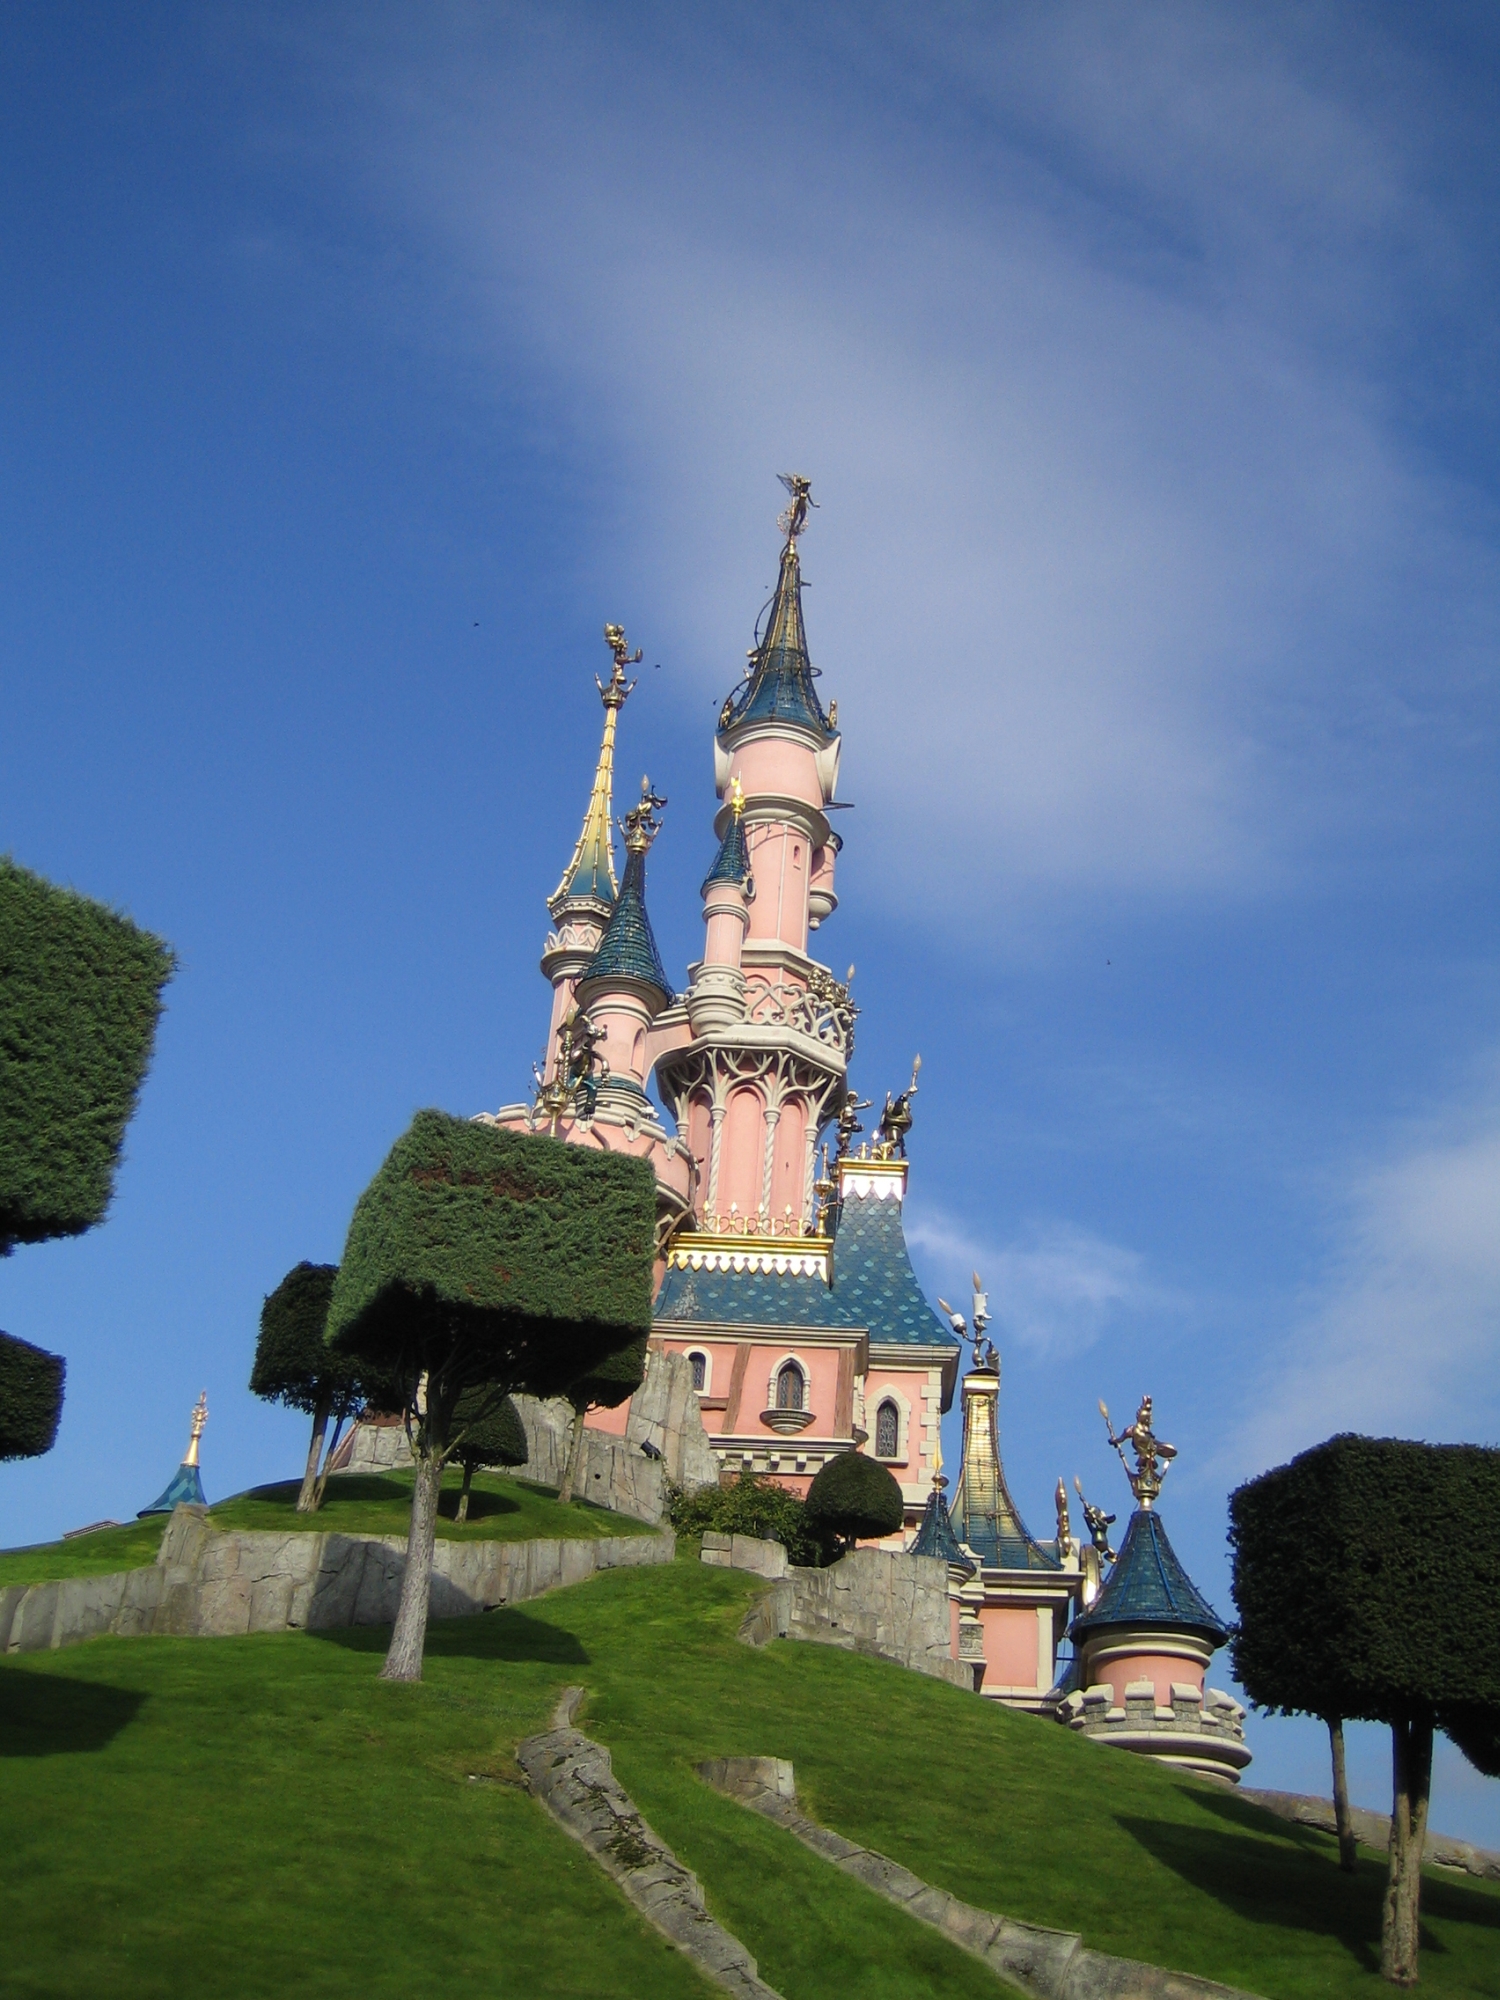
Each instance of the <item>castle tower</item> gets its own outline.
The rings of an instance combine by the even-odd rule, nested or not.
[[[1225,1692],[1204,1688],[1208,1661],[1230,1635],[1177,1559],[1155,1504],[1175,1449],[1154,1434],[1151,1397],[1146,1396],[1132,1426],[1110,1441],[1124,1459],[1123,1445],[1130,1444],[1137,1464],[1125,1469],[1137,1502],[1118,1556],[1096,1600],[1071,1625],[1075,1659],[1056,1713],[1071,1728],[1197,1774],[1236,1784],[1251,1756],[1243,1737],[1244,1707]]]

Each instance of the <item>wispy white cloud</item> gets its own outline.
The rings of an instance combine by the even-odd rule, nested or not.
[[[774,131],[765,130],[764,23],[658,33],[603,14],[548,21],[517,10],[487,37],[453,14],[446,39],[372,63],[359,104],[375,198],[410,222],[449,336],[459,322],[480,359],[552,382],[605,463],[610,569],[634,575],[661,645],[695,661],[705,700],[732,680],[774,558],[771,472],[797,462],[825,501],[806,546],[813,645],[850,728],[847,777],[880,893],[941,910],[1063,886],[1175,893],[1259,887],[1398,820],[1440,842],[1465,808],[1450,772],[1494,721],[1482,685],[1495,624],[1490,522],[1398,438],[1378,387],[1393,288],[1435,297],[1464,282],[1462,249],[1423,195],[1398,126],[1319,86],[1268,25],[1226,21],[1219,9],[1027,16],[985,30],[960,13],[917,43],[898,14],[805,28],[805,64],[777,67]]]
[[[983,1242],[954,1217],[918,1205],[907,1212],[907,1241],[932,1273],[952,1272],[951,1280],[943,1280],[953,1304],[968,1314],[968,1273],[977,1270],[985,1282],[993,1317],[992,1338],[1015,1342],[1036,1354],[1077,1353],[1100,1337],[1121,1313],[1164,1302],[1165,1295],[1149,1281],[1142,1255],[1065,1221],[1034,1221],[1007,1243]]]
[[[1354,1175],[1343,1209],[1337,1247],[1325,1278],[1284,1340],[1272,1345],[1249,1403],[1250,1415],[1233,1431],[1224,1466],[1231,1477],[1262,1469],[1337,1431],[1494,1443],[1500,1440],[1500,1076],[1500,1071],[1478,1082],[1466,1102],[1435,1117],[1383,1161]]]

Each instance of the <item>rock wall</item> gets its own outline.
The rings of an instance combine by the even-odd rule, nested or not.
[[[230,1636],[256,1632],[388,1624],[394,1619],[405,1562],[405,1538],[320,1533],[259,1533],[218,1530],[202,1508],[181,1506],[172,1515],[155,1565],[127,1572],[0,1589],[0,1651],[15,1653],[52,1649],[102,1635]],[[669,1562],[675,1547],[670,1531],[644,1536],[532,1540],[521,1542],[437,1540],[430,1609],[434,1619],[466,1615],[535,1597],[610,1568]]]
[[[630,1401],[624,1437],[585,1426],[585,1458],[575,1485],[576,1496],[652,1524],[663,1519],[669,1483],[691,1490],[718,1482],[717,1464],[703,1425],[687,1357],[649,1349],[643,1382]],[[566,1399],[514,1398],[531,1447],[526,1464],[515,1469],[517,1476],[554,1488],[562,1484],[574,1415]],[[348,1455],[341,1454],[340,1470],[371,1473],[410,1464],[403,1426],[386,1421],[355,1425]]]
[[[744,1570],[769,1578],[772,1587],[747,1612],[739,1636],[752,1646],[779,1637],[829,1644],[883,1658],[973,1691],[973,1668],[951,1657],[948,1567],[941,1559],[864,1548],[851,1551],[825,1570],[793,1566],[781,1544],[746,1536],[705,1533],[700,1557],[705,1563]]]

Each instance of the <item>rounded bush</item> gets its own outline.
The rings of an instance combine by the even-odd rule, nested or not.
[[[453,1455],[457,1461],[473,1468],[520,1465],[525,1463],[530,1452],[522,1418],[508,1393],[496,1401],[494,1388],[483,1385],[464,1391],[456,1405],[453,1426],[464,1434]]]
[[[904,1502],[899,1484],[886,1467],[857,1451],[848,1451],[827,1462],[812,1481],[804,1505],[809,1522],[817,1528],[852,1541],[884,1537],[900,1529],[904,1520]]]

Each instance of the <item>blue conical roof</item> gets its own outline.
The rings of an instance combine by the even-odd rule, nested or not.
[[[701,893],[706,892],[712,884],[722,881],[742,886],[749,882],[750,870],[741,812],[733,810],[716,858],[702,885]]]
[[[827,737],[833,734],[813,685],[815,671],[810,664],[802,616],[800,566],[795,538],[789,538],[782,554],[779,578],[764,637],[751,657],[750,675],[741,695],[732,698],[725,728],[753,721],[781,720],[799,724]]]
[[[628,978],[656,988],[669,1003],[673,996],[657,948],[645,903],[645,850],[630,851],[619,892],[598,948],[580,976],[579,986],[601,978]]]
[[[1224,1643],[1229,1632],[1189,1578],[1171,1546],[1158,1513],[1141,1507],[1132,1515],[1120,1553],[1094,1606],[1073,1621],[1070,1635],[1076,1645],[1081,1637],[1109,1627],[1141,1627],[1201,1633],[1216,1647]]]
[[[138,1518],[159,1514],[169,1514],[180,1504],[207,1505],[197,1464],[182,1462],[165,1490],[153,1504],[139,1511]]]
[[[950,1515],[939,1488],[935,1484],[929,1494],[917,1535],[911,1549],[911,1554],[935,1557],[948,1563],[960,1566],[972,1573],[974,1566],[964,1555],[953,1529]]]

